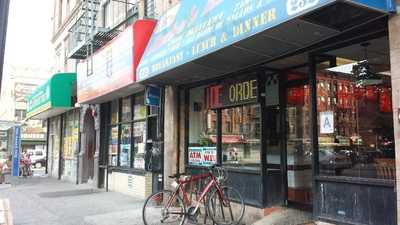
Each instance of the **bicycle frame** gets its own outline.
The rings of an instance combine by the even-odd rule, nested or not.
[[[199,208],[201,202],[205,197],[211,190],[214,186],[216,188],[219,196],[224,202],[226,200],[225,199],[221,188],[212,172],[205,173],[207,174],[194,175],[189,178],[184,180],[178,179],[178,186],[173,194],[167,203],[167,208],[169,208],[172,204],[173,199],[181,192],[182,193],[182,197],[185,205],[186,206],[190,204],[190,202],[188,198],[187,193],[184,188],[186,184],[204,179],[209,178],[210,176],[211,180],[207,184],[203,191],[201,193],[200,197],[197,201],[197,203],[193,212],[193,214],[195,214]],[[180,214],[182,213],[178,213],[176,214]]]

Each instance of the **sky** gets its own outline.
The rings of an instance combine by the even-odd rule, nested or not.
[[[51,43],[52,27],[53,0],[11,0],[10,3],[8,26],[6,40],[4,70],[5,68],[3,80],[6,80],[11,66],[25,66],[39,68],[50,69],[53,65],[53,48]]]

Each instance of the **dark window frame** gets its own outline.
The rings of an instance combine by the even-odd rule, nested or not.
[[[216,144],[217,152],[217,161],[216,165],[221,166],[230,171],[235,171],[254,174],[261,174],[264,169],[262,162],[263,152],[266,151],[265,146],[260,139],[260,153],[259,169],[249,169],[238,167],[233,167],[228,165],[224,165],[222,161],[222,110],[239,107],[247,106],[252,105],[256,105],[260,107],[261,112],[265,109],[262,103],[263,99],[261,96],[262,88],[261,90],[260,86],[263,80],[259,75],[261,71],[265,71],[265,69],[256,69],[258,70],[247,72],[250,74],[255,72],[258,83],[258,101],[249,103],[244,103],[236,105],[231,105],[218,108],[211,108],[208,110],[214,110],[217,116],[216,123],[216,136],[217,140]],[[190,165],[188,156],[189,150],[189,125],[190,117],[189,119],[190,95],[190,90],[203,86],[211,86],[221,84],[227,78],[223,77],[218,79],[214,79],[210,81],[200,82],[193,84],[185,85],[180,88],[185,95],[185,99],[184,108],[186,121],[184,129],[185,130],[184,151],[185,156],[184,159],[184,165],[188,168],[196,168],[203,169],[207,167],[202,166]],[[264,120],[262,113],[260,113],[260,119],[261,131],[264,129],[262,120]],[[240,74],[239,77],[243,77]],[[262,132],[259,134],[262,135]]]
[[[144,97],[145,93],[143,91],[121,98],[116,99],[112,101],[117,101],[118,101],[118,119],[116,123],[112,123],[112,112],[111,108],[112,102],[108,102],[110,109],[108,116],[107,121],[105,125],[107,137],[106,140],[107,162],[107,166],[115,170],[136,172],[141,173],[147,169],[145,168],[135,168],[134,162],[136,155],[134,148],[135,143],[134,140],[134,127],[135,123],[140,123],[145,122],[145,126],[146,138],[149,132],[148,129],[149,129],[148,124],[149,119],[154,118],[159,119],[159,113],[158,109],[156,113],[150,114],[150,106],[145,105],[146,109],[146,113],[145,118],[135,119],[135,112],[134,114],[135,106],[135,97],[142,96]],[[121,166],[120,162],[121,150],[121,135],[122,125],[127,125],[127,124],[131,126],[130,139],[130,161],[128,166]],[[117,146],[118,150],[117,155],[117,165],[112,165],[109,159],[110,150],[109,148],[110,144],[110,140],[111,130],[114,126],[117,126],[118,132]],[[131,105],[130,107],[131,111],[131,115],[130,120],[122,121],[122,99],[129,98]],[[148,138],[143,141],[146,147],[145,151],[147,151]]]

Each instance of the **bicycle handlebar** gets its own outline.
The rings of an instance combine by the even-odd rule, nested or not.
[[[170,177],[168,178],[175,179],[173,178],[178,179],[182,176],[187,175],[188,175],[187,173],[176,173],[167,177]],[[213,172],[211,171],[216,168],[221,168],[222,170],[222,167],[218,165],[210,165],[212,166],[208,166],[207,169],[209,172]]]

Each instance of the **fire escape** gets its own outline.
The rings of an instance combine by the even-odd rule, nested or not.
[[[77,14],[76,21],[69,31],[70,33],[69,47],[69,51],[68,58],[75,59],[86,59],[92,56],[94,52],[103,46],[119,34],[120,32],[119,30],[107,28],[103,27],[99,20],[99,12],[102,6],[101,5],[104,0],[80,0],[79,12]]]

